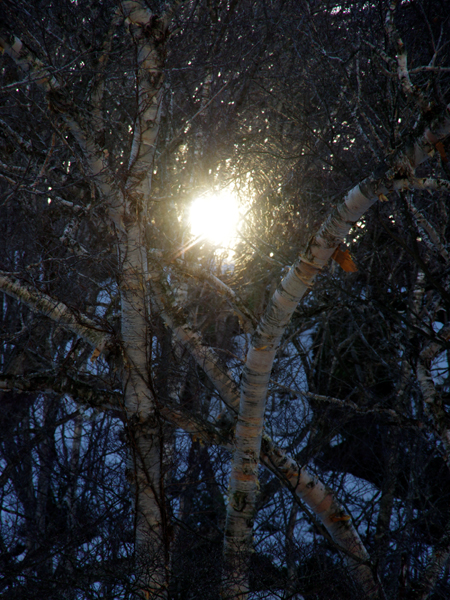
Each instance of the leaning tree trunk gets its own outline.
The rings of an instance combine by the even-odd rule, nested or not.
[[[380,196],[384,197],[392,190],[420,184],[420,180],[414,179],[414,169],[434,153],[436,144],[450,134],[450,121],[449,106],[414,143],[404,148],[391,159],[390,167],[384,167],[350,190],[343,202],[334,209],[317,233],[310,241],[304,253],[291,268],[275,292],[253,336],[242,375],[240,408],[236,431],[235,447],[231,469],[225,538],[225,553],[228,573],[232,575],[232,579],[225,578],[227,588],[233,580],[233,593],[240,598],[246,598],[248,593],[248,564],[252,546],[252,533],[258,485],[258,468],[268,385],[275,355],[285,329],[297,305],[313,284],[316,276],[326,265],[351,228]]]

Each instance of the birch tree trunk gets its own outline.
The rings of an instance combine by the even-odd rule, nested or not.
[[[350,565],[352,577],[360,584],[368,596],[373,595],[377,588],[370,569],[366,564],[370,558],[351,520],[332,492],[320,480],[309,473],[308,469],[299,465],[281,449],[275,446],[269,436],[264,435],[260,458],[261,464],[275,473],[283,485],[287,486],[300,501],[310,509],[325,528]],[[152,283],[153,301],[167,326],[171,328],[175,337],[189,352],[200,368],[202,368],[232,414],[237,414],[239,407],[239,396],[238,389],[231,375],[221,364],[215,352],[203,343],[201,337],[186,326],[177,326],[166,307],[156,272],[152,267]],[[217,444],[229,450],[233,449],[233,434],[234,420],[232,416],[223,423],[215,425],[195,418],[175,405],[160,407],[161,416],[178,427],[209,444]],[[60,393],[67,393],[90,406],[109,408],[116,403],[120,407],[120,400],[109,393],[94,391],[83,384],[64,378],[60,385],[56,382],[51,384],[51,388]],[[22,378],[15,379],[8,377],[4,383],[22,390],[37,389],[46,389],[47,382],[46,378],[31,378],[29,384]],[[229,585],[232,590],[233,583],[230,578]],[[134,413],[129,412],[131,420]],[[136,442],[131,447],[136,448]]]
[[[131,447],[128,471],[134,490],[136,505],[136,548],[138,563],[137,585],[145,597],[165,598],[167,589],[163,526],[164,505],[161,466],[161,437],[148,375],[149,354],[148,307],[144,278],[147,269],[144,248],[142,215],[147,214],[150,195],[156,139],[158,135],[163,85],[162,65],[167,24],[165,20],[156,18],[143,2],[126,1],[122,3],[121,10],[138,50],[136,80],[137,100],[133,142],[128,169],[128,180],[124,192],[116,187],[101,147],[97,146],[90,132],[77,121],[73,107],[69,105],[62,116],[78,143],[99,191],[107,203],[111,220],[115,223],[119,237],[118,256],[122,266],[120,285],[121,307],[121,331],[123,358],[123,387]],[[76,318],[60,304],[33,292],[4,276],[0,282],[4,291],[67,326],[75,333],[92,342],[95,338],[96,351],[93,358],[104,349],[107,337],[84,318]],[[49,74],[42,63],[25,51],[22,42],[16,38],[12,46],[2,39],[1,46],[25,72],[30,73],[34,82],[48,93],[59,90],[61,82]],[[103,86],[101,71],[91,96],[95,107],[90,125],[95,134],[101,133],[104,125],[100,110]],[[108,46],[104,50],[104,61],[107,57]]]
[[[124,14],[134,38],[138,45],[138,65],[136,85],[138,94],[133,141],[129,163],[129,174],[125,195],[122,199],[121,218],[125,231],[119,246],[119,257],[122,263],[122,279],[120,283],[121,305],[121,330],[123,346],[123,380],[125,404],[129,418],[128,427],[130,446],[129,476],[131,480],[136,500],[136,548],[138,563],[138,586],[145,597],[165,598],[167,593],[167,564],[166,539],[163,528],[165,509],[163,475],[161,468],[162,433],[157,416],[149,379],[149,345],[148,314],[149,304],[144,283],[147,266],[145,250],[143,217],[147,214],[150,197],[154,155],[159,128],[163,79],[162,70],[163,46],[157,49],[155,41],[165,37],[166,24],[158,19],[140,2],[127,1],[123,3]]]
[[[405,171],[412,175],[417,166],[434,154],[436,144],[450,134],[450,107],[449,106],[415,142],[398,153],[390,163],[390,168],[384,168],[350,190],[343,202],[334,209],[316,235],[311,239],[305,252],[291,268],[277,289],[260,321],[251,343],[242,376],[240,406],[230,480],[225,537],[225,552],[228,571],[233,574],[234,592],[237,597],[246,598],[249,590],[247,570],[252,544],[252,534],[258,485],[258,466],[263,428],[267,390],[273,363],[282,335],[297,305],[313,284],[315,277],[325,266],[338,246],[344,239],[350,229],[377,200],[394,189],[397,177]]]
[[[309,508],[320,521],[344,555],[349,565],[352,576],[368,597],[377,597],[379,589],[368,564],[369,556],[351,520],[332,492],[317,478],[312,476],[306,468],[300,466],[282,450],[275,446],[269,436],[264,434],[259,458],[262,465],[273,471],[301,502]],[[185,346],[199,366],[203,369],[233,416],[239,411],[239,397],[237,387],[230,373],[221,365],[214,351],[203,344],[201,338],[187,326],[179,327],[171,316],[164,299],[159,282],[158,272],[153,267],[151,279],[154,299],[167,326],[171,328],[176,338]],[[249,567],[249,553],[242,552],[237,548],[236,556],[232,555],[231,567],[226,565],[223,584],[225,594],[243,594],[242,588],[249,585],[246,579]],[[211,439],[209,434],[197,430],[196,434],[207,442]],[[235,444],[235,434],[232,447],[229,441],[225,447],[232,448]],[[234,424],[232,416],[226,425],[229,429],[229,422]],[[168,415],[172,421],[175,415]],[[230,433],[225,433],[225,439]]]

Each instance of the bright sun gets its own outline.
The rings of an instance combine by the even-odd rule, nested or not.
[[[238,202],[234,195],[228,191],[221,191],[223,192],[203,196],[195,200],[191,206],[190,213],[191,232],[196,236],[201,236],[208,239],[214,244],[230,247],[236,234],[239,218]]]

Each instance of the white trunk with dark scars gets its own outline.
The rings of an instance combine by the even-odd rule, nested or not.
[[[367,563],[369,556],[350,517],[336,499],[332,491],[325,486],[318,478],[311,475],[305,467],[301,467],[281,449],[275,446],[269,436],[264,435],[264,442],[261,447],[260,460],[263,465],[275,472],[282,482],[290,488],[300,500],[310,508],[342,551],[351,571],[352,578],[359,584],[368,597],[376,597],[378,587]],[[157,302],[164,322],[172,329],[175,336],[191,354],[197,363],[205,372],[225,403],[232,411],[237,413],[239,406],[239,396],[232,375],[221,365],[215,352],[204,344],[200,336],[187,327],[177,327],[164,302],[164,297],[158,284],[159,278],[156,270],[151,279],[154,294],[153,299]],[[218,430],[214,433],[207,427],[191,421],[183,415],[164,409],[167,418],[187,431],[190,431],[207,443],[217,443],[230,450],[232,446],[226,435],[224,440]],[[233,587],[233,571],[226,583],[228,593]]]
[[[405,148],[394,157],[389,170],[384,168],[354,187],[347,195],[342,203],[333,210],[317,233],[311,240],[305,252],[292,267],[274,294],[254,334],[242,376],[240,408],[236,431],[235,447],[230,478],[225,537],[225,552],[228,572],[236,575],[237,582],[232,591],[239,597],[246,598],[248,590],[248,577],[243,570],[248,568],[246,557],[252,550],[252,532],[258,484],[258,468],[268,385],[275,355],[285,329],[298,303],[313,284],[315,277],[328,262],[334,252],[353,226],[378,198],[394,189],[398,174],[412,176],[416,167],[435,152],[435,144],[450,134],[450,115],[448,106],[444,113],[411,145]]]
[[[374,579],[372,571],[368,564],[370,558],[349,515],[339,503],[335,497],[333,491],[328,488],[316,477],[310,474],[306,468],[300,466],[280,449],[276,447],[268,436],[264,435],[261,450],[261,463],[275,471],[297,496],[314,514],[331,536],[333,540],[344,553],[352,577],[361,587],[367,598],[376,598],[380,589]]]
[[[154,399],[151,394],[149,385],[148,326],[147,303],[143,275],[146,271],[146,261],[140,225],[136,221],[127,231],[126,255],[123,260],[123,279],[121,283],[122,335],[124,362],[123,388],[126,409],[131,418],[129,427],[132,446],[129,457],[128,472],[135,488],[137,517],[136,526],[136,541],[138,556],[142,568],[149,571],[147,578],[144,573],[141,584],[145,590],[153,592],[160,589],[165,580],[161,507],[165,503],[160,495],[161,474],[160,469],[160,433],[155,413]],[[149,562],[147,570],[145,563],[146,558]]]
[[[154,400],[150,392],[148,373],[147,297],[143,282],[146,271],[142,215],[147,213],[150,194],[156,140],[158,135],[163,80],[162,67],[163,40],[167,26],[164,19],[157,21],[143,1],[124,1],[120,7],[133,32],[134,41],[138,43],[138,74],[136,84],[138,97],[132,155],[126,194],[118,189],[109,170],[107,158],[88,130],[71,115],[71,111],[63,112],[62,117],[76,139],[100,193],[117,228],[119,257],[123,266],[123,276],[120,282],[123,355],[123,386],[131,443],[128,472],[134,487],[136,502],[136,542],[138,561],[137,581],[144,597],[166,598],[166,573],[163,548],[162,515],[164,504],[161,494],[160,449],[160,433],[155,413]],[[108,336],[92,327],[90,321],[83,317],[77,318],[63,305],[32,291],[25,286],[3,277],[0,285],[6,292],[52,318],[96,346],[98,354],[109,340]],[[32,80],[46,92],[60,89],[60,82],[31,54],[26,52],[20,40],[16,39],[12,46],[0,39],[0,47],[10,55],[22,69],[32,75]],[[102,123],[98,101],[95,106],[91,128],[98,133]],[[159,29],[149,36],[147,30],[152,24]],[[103,82],[97,77],[96,86],[99,91]]]
[[[122,6],[128,23],[139,45],[137,59],[138,65],[136,85],[138,98],[124,207],[123,222],[127,224],[125,238],[120,247],[124,275],[120,285],[121,297],[122,339],[124,346],[124,390],[127,413],[134,415],[129,427],[131,443],[129,461],[129,471],[136,495],[136,549],[139,587],[145,598],[167,598],[167,552],[163,526],[165,506],[163,481],[164,475],[161,467],[162,441],[160,424],[151,390],[150,379],[149,333],[148,329],[150,305],[145,280],[148,271],[144,235],[145,223],[149,208],[154,158],[160,121],[163,87],[162,54],[164,44],[154,42],[164,38],[166,26],[165,21],[156,19],[143,1],[125,1]],[[148,27],[153,30],[149,36]]]

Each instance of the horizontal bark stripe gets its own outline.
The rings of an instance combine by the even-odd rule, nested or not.
[[[244,435],[247,433],[250,435],[252,435],[255,429],[261,427],[259,414],[253,417],[249,417],[244,421],[239,418],[237,426],[239,429],[239,433]]]
[[[253,483],[254,482],[255,472],[250,473],[246,473],[242,470],[241,472],[237,474],[236,479],[241,482],[249,482]],[[252,485],[250,489],[254,488],[253,487]]]

